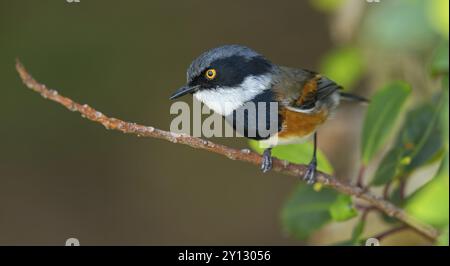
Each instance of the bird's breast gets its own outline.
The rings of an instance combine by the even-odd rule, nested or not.
[[[302,137],[307,136],[311,134],[315,131],[318,126],[325,122],[328,116],[328,113],[325,108],[313,113],[305,113],[293,111],[283,107],[281,107],[280,110],[282,122],[282,128],[278,135],[281,138],[288,138],[293,136],[298,137]]]
[[[325,108],[317,112],[311,113],[306,113],[296,112],[288,109],[284,107],[279,108],[281,123],[281,129],[277,133],[266,139],[261,142],[262,147],[273,147],[279,145],[284,145],[297,143],[301,143],[307,141],[313,134],[316,131],[317,127],[324,123],[328,117],[328,113]]]

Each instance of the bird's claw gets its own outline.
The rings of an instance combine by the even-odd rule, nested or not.
[[[314,184],[316,181],[315,177],[316,173],[317,163],[314,161],[312,161],[308,166],[308,167],[304,176],[303,175],[303,179],[308,183],[306,184]]]
[[[265,173],[272,169],[272,160],[271,153],[270,149],[266,149],[263,154],[262,160],[261,167],[262,172]]]

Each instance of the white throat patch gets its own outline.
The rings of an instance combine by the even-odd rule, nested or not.
[[[196,99],[203,103],[215,112],[221,115],[226,116],[230,114],[235,110],[254,98],[257,95],[270,88],[271,78],[267,74],[262,76],[250,76],[244,79],[244,81],[237,87],[219,87],[215,89],[207,90],[202,90],[195,93],[193,95]]]

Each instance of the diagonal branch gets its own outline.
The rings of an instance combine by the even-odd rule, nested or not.
[[[183,134],[177,134],[152,127],[124,121],[116,118],[109,117],[89,106],[80,104],[66,97],[38,82],[29,74],[21,63],[17,60],[16,65],[16,69],[25,85],[45,98],[61,104],[71,111],[79,112],[85,118],[101,124],[107,129],[117,130],[127,134],[133,134],[138,136],[161,139],[174,143],[178,143],[188,145],[194,148],[201,149],[226,156],[230,159],[243,161],[258,165],[261,163],[262,158],[259,154],[245,150],[241,150],[214,143],[203,139]],[[438,236],[438,231],[432,227],[417,220],[410,216],[401,209],[380,197],[373,194],[359,187],[345,183],[331,176],[321,172],[317,172],[316,178],[318,182],[330,187],[344,194],[350,195],[366,201],[387,215],[397,219],[421,234],[434,241]],[[303,176],[308,167],[304,165],[293,164],[273,158],[273,170],[292,176]]]

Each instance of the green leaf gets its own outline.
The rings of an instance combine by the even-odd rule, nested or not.
[[[396,146],[404,149],[403,150],[402,158],[407,158],[402,162],[406,162],[403,166],[403,172],[410,172],[427,163],[433,161],[434,157],[442,150],[442,142],[441,133],[438,120],[441,103],[439,103],[437,107],[427,104],[418,107],[408,112],[407,117],[397,140]]]
[[[395,177],[402,157],[402,149],[394,148],[389,151],[385,156],[378,167],[374,177],[370,183],[374,186],[380,186],[385,184],[391,180]]]
[[[299,184],[291,196],[289,197],[282,210],[281,217],[284,230],[296,238],[304,240],[308,239],[310,235],[332,221],[342,221],[347,220],[357,215],[357,211],[353,207],[351,197],[341,194],[329,188],[322,188],[318,192],[311,186],[307,186],[303,184]]]
[[[364,232],[365,224],[366,226],[366,221],[364,220],[359,220],[359,221],[355,226],[352,232],[352,234],[351,241],[353,245],[360,244],[363,232]]]
[[[372,181],[372,185],[379,186],[384,184],[391,180],[396,176],[401,176],[411,172],[418,168],[439,158],[443,148],[439,120],[438,122],[439,111],[442,103],[438,103],[437,107],[427,104],[418,107],[408,112],[407,117],[394,146],[384,157],[379,166]]]
[[[285,231],[296,238],[304,240],[308,239],[313,232],[321,228],[332,220],[329,209],[331,205],[337,200],[337,192],[327,188],[324,188],[317,193],[311,186],[300,184],[286,203],[283,208],[281,213],[282,223]]]
[[[401,109],[407,97],[410,93],[411,89],[409,85],[401,81],[397,81],[389,84],[378,91],[373,97],[366,114],[363,128],[362,145],[362,158],[364,164],[368,164],[380,149],[389,136],[394,125],[397,119]]]
[[[448,41],[441,43],[437,48],[433,55],[431,66],[431,73],[434,75],[444,74],[448,74],[449,70],[449,45]]]
[[[352,203],[352,200],[350,196],[342,194],[339,194],[335,202],[331,205],[329,209],[330,213],[331,216],[334,221],[346,221],[358,215],[357,211],[354,207]]]
[[[442,161],[441,166],[437,174],[434,178],[411,195],[407,200],[405,207],[406,212],[407,212],[420,220],[436,227],[441,228],[449,224],[449,159],[448,152]]]
[[[277,146],[272,149],[272,156],[282,160],[286,160],[292,163],[301,164],[309,164],[312,158],[313,152],[313,144],[308,142],[301,144],[281,145]],[[329,162],[324,154],[319,150],[317,150],[318,170],[329,174],[333,173],[333,168]],[[263,153],[264,149],[259,146],[258,141],[250,140],[249,145],[252,149],[261,154]]]
[[[402,197],[402,193],[401,190],[405,188],[401,188],[400,182],[395,182],[391,184],[391,191],[387,196],[387,200],[395,205],[399,207],[403,207],[404,201]],[[384,221],[385,222],[391,224],[398,224],[399,222],[396,218],[389,216],[388,215],[383,213],[381,217]]]
[[[361,78],[364,70],[364,66],[361,54],[359,50],[353,47],[343,47],[335,50],[326,55],[322,60],[320,68],[320,72],[329,78],[333,80],[339,84],[345,89],[349,89],[353,87],[357,81]]]

